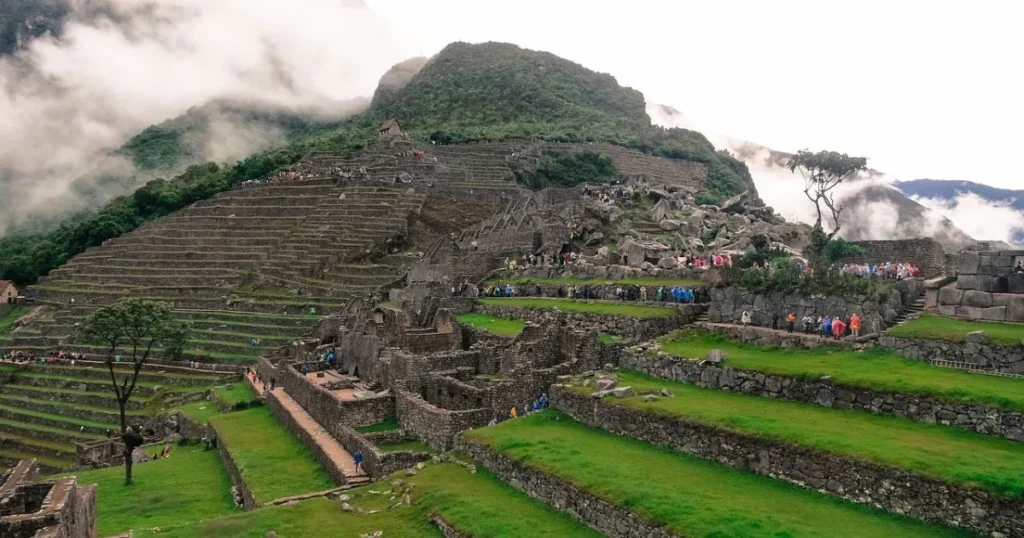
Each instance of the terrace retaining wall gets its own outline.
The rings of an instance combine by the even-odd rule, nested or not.
[[[619,538],[669,538],[677,536],[665,528],[658,526],[590,493],[576,487],[567,481],[536,470],[495,452],[483,445],[460,438],[456,446],[509,485],[567,514],[606,535]]]
[[[1024,374],[1024,343],[1018,346],[1000,346],[979,342],[958,342],[938,340],[881,336],[878,343],[895,351],[906,358],[924,361],[948,361],[960,363],[973,369],[1012,374]]]
[[[284,407],[276,394],[269,390],[264,392],[264,399],[267,406],[275,418],[302,442],[312,453],[314,458],[337,485],[347,485],[347,480],[343,470],[323,449],[309,432],[299,424],[294,416]]]
[[[419,438],[432,447],[441,450],[449,450],[454,446],[456,438],[461,431],[486,425],[492,417],[492,410],[488,408],[458,411],[453,411],[440,408],[422,399],[418,394],[402,391],[396,396],[396,407],[402,429]]]
[[[233,488],[237,488],[238,493],[242,500],[242,507],[247,510],[257,509],[259,505],[243,478],[240,470],[232,458],[229,449],[222,436],[217,433],[217,449],[221,459],[232,481]],[[213,431],[217,432],[215,426]]]
[[[669,357],[647,358],[634,353],[623,353],[619,363],[621,367],[664,379],[715,389],[812,404],[828,408],[851,409],[904,417],[923,423],[951,425],[981,434],[997,435],[1015,441],[1024,442],[1024,413],[1004,410],[992,406],[966,404],[930,397],[880,391],[833,383],[826,375],[814,380],[738,369],[698,360]]]
[[[852,458],[809,449],[779,441],[742,434],[704,424],[685,421],[612,404],[577,393],[566,387],[557,385],[552,388],[552,406],[585,424],[613,433],[664,446],[739,469],[747,470],[842,498],[848,501],[879,507],[893,513],[907,515],[924,521],[971,529],[989,536],[1024,536],[1024,500],[1006,498],[978,489],[952,484],[899,469],[887,467]]]
[[[635,318],[623,316],[569,312],[560,312],[559,315],[564,317],[572,327],[590,332],[606,332],[624,336],[631,336],[641,340],[654,338],[668,333],[691,323],[706,309],[705,305],[692,304],[674,305],[679,309],[679,314],[657,318]],[[477,304],[475,310],[488,315],[507,318],[518,318],[541,323],[543,317],[556,312],[552,309],[528,308],[510,306]],[[645,305],[666,307],[665,305],[656,303],[642,303]],[[640,304],[631,302],[627,305]]]
[[[399,470],[414,467],[417,463],[431,459],[431,454],[408,451],[383,452],[365,435],[348,426],[338,426],[336,430],[335,436],[339,443],[351,454],[361,451],[364,457],[362,464],[364,472],[376,481]],[[380,432],[386,434],[391,434],[394,432]]]
[[[290,397],[296,401],[315,420],[326,427],[335,423],[351,426],[358,426],[375,424],[395,415],[394,399],[390,396],[381,396],[359,400],[343,401],[333,396],[328,390],[311,382],[290,364],[284,363],[279,367],[275,367],[266,359],[262,359],[256,367],[265,383],[269,383],[272,378],[278,387],[283,387]],[[313,368],[319,367],[315,362]]]

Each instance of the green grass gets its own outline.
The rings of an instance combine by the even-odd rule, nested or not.
[[[499,283],[503,284],[522,285],[526,284],[560,286],[592,285],[596,286],[611,285],[631,285],[653,287],[656,291],[658,287],[698,287],[707,285],[708,283],[698,279],[686,278],[636,277],[628,277],[620,279],[610,279],[567,277],[551,278],[529,277],[520,277],[510,279],[496,278],[489,281],[493,284]],[[649,289],[649,293],[653,291]]]
[[[675,398],[662,398],[645,403],[640,396],[608,399],[607,403],[635,408],[685,421],[699,422],[746,434],[778,440],[808,448],[906,470],[960,485],[985,489],[1005,496],[1024,497],[1024,450],[1019,443],[939,425],[924,424],[901,417],[868,414],[860,411],[833,409],[704,388],[672,382],[629,371],[619,371],[619,386],[632,386],[639,392],[655,392],[664,387],[675,393]],[[579,386],[578,391],[587,395],[592,389]]]
[[[617,344],[625,342],[628,339],[623,336],[605,332],[601,332],[599,335],[599,339],[600,343],[605,344]]]
[[[532,309],[555,309],[567,312],[608,315],[646,319],[672,316],[678,314],[678,310],[674,308],[637,305],[629,303],[585,301],[553,298],[478,298],[478,303],[485,305],[525,308]]]
[[[967,333],[975,331],[985,331],[988,338],[989,343],[1006,346],[1021,346],[1024,341],[1024,324],[1018,323],[1007,323],[984,321],[972,321],[950,318],[942,316],[925,314],[917,318],[891,328],[886,332],[891,336],[905,338],[937,339],[958,342],[963,342]]]
[[[193,402],[172,408],[171,411],[179,411],[191,420],[198,424],[207,424],[212,418],[221,414],[217,406],[214,402],[205,399],[199,401]]]
[[[169,458],[133,465],[133,486],[124,486],[124,467],[116,467],[75,473],[80,484],[97,484],[97,515],[99,536],[109,536],[132,530],[138,535],[147,534],[151,528],[188,524],[237,512],[231,497],[231,481],[215,450],[204,451],[198,445],[174,446]]]
[[[510,318],[502,318],[479,313],[470,312],[458,316],[458,320],[461,324],[486,331],[500,336],[509,337],[513,337],[519,335],[525,326],[525,320]]]
[[[30,310],[28,306],[18,305],[13,308],[6,316],[0,317],[0,338],[8,335],[13,324]]]
[[[397,417],[391,417],[381,422],[367,426],[359,426],[355,427],[356,431],[363,433],[373,433],[378,432],[393,431],[401,429],[399,421]]]
[[[287,430],[278,423],[267,408],[260,407],[213,417],[210,422],[229,449],[232,458],[240,470],[243,479],[258,502],[266,502],[276,499],[304,493],[327,490],[336,487],[305,446]]]
[[[863,351],[831,350],[821,347],[811,350],[803,350],[755,347],[736,342],[719,335],[700,332],[661,341],[663,351],[672,355],[693,358],[704,358],[711,349],[721,349],[727,353],[726,364],[734,368],[802,378],[816,379],[822,376],[831,376],[834,383],[886,392],[893,392],[933,397],[967,403],[987,405],[1024,412],[1024,380],[980,375],[952,369],[939,368],[924,362],[904,358],[891,352],[876,348]]]
[[[37,411],[14,406],[4,405],[0,405],[0,410],[6,411],[15,414],[50,420],[54,420],[74,426],[81,426],[95,428],[106,429],[119,428],[119,423],[115,417],[111,417],[113,422],[103,422],[87,419],[83,419],[68,415],[58,415],[50,413]]]
[[[311,538],[334,536],[354,537],[380,530],[385,538],[440,537],[440,533],[428,520],[434,512],[468,535],[483,537],[521,538],[598,538],[600,534],[503,483],[485,470],[473,474],[461,466],[450,463],[428,465],[411,478],[400,472],[396,477],[413,486],[412,503],[388,512],[388,507],[402,498],[399,494],[394,501],[390,500],[392,493],[374,494],[369,492],[387,492],[390,487],[386,481],[347,492],[351,505],[368,511],[381,510],[376,513],[358,513],[341,511],[338,503],[323,499],[315,499],[286,506],[266,508],[232,516],[166,530],[157,536],[172,538],[196,538],[214,536],[221,538],[245,538],[262,536],[271,529],[284,538],[298,537]]]
[[[248,403],[259,400],[258,396],[252,389],[248,382],[238,382],[227,386],[216,387],[213,391],[215,395],[230,407],[242,403]]]
[[[875,537],[928,538],[968,536],[955,530],[932,526],[865,507],[848,503],[788,484],[704,461],[684,454],[586,427],[553,410],[548,410],[486,428],[473,430],[463,435],[526,465],[567,481],[580,488],[683,536],[699,537],[790,538],[850,538]]]
[[[378,449],[385,453],[402,451],[421,452],[426,452],[431,453],[436,451],[421,440],[407,440],[405,441],[390,443],[384,443],[376,445]]]

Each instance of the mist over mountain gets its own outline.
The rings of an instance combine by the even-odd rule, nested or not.
[[[1024,190],[1003,189],[969,181],[953,180],[920,179],[909,181],[896,181],[894,187],[910,198],[926,206],[947,216],[960,227],[978,238],[999,238],[1011,244],[1024,246]]]

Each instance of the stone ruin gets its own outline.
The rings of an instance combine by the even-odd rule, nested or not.
[[[79,485],[74,477],[61,478],[53,481],[39,479],[39,468],[35,460],[23,460],[5,475],[0,476],[0,536],[7,538],[96,538],[96,491],[93,485]]]
[[[985,252],[963,252],[957,257],[955,265],[955,281],[945,285],[930,297],[928,306],[938,311],[941,315],[979,320],[1024,322],[1024,274],[1012,272],[1017,261],[1024,260],[1024,250]]]

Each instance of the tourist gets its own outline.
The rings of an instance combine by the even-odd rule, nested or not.
[[[823,322],[823,338],[830,338],[832,335],[833,325],[833,321],[831,317],[826,315]]]
[[[303,362],[300,368],[300,370],[303,376],[306,376],[308,373],[308,368],[307,363]]]
[[[276,379],[272,377],[270,380],[269,390],[274,392],[276,384]]]
[[[849,325],[851,331],[854,337],[860,337],[861,319],[855,312],[851,317]]]
[[[794,330],[795,324],[797,317],[794,312],[790,311],[787,315],[788,332],[793,334]]]
[[[641,301],[646,302],[647,300],[647,289],[646,287],[641,287],[640,290],[639,289]]]
[[[509,414],[510,418],[517,418],[518,416],[517,410],[515,406],[512,406]]]
[[[804,327],[804,333],[808,335],[812,334],[812,332],[816,327],[815,321],[813,317],[809,314],[804,316],[802,320]]]
[[[1014,273],[1017,274],[1024,274],[1024,262],[1020,261],[1018,261],[1014,269]]]
[[[846,324],[842,321],[841,317],[836,316],[833,321],[833,328],[832,333],[836,341],[840,340],[844,336],[846,328]]]
[[[778,324],[780,315],[777,311],[773,312],[771,320],[771,326],[773,330],[778,330]]]
[[[743,311],[741,315],[741,322],[744,326],[748,326],[751,322],[751,313],[748,311]]]
[[[363,460],[363,456],[362,452],[357,450],[353,457],[355,464],[357,474],[363,474],[362,464]]]
[[[492,417],[492,418],[487,425],[488,427],[495,426],[497,422],[497,418],[496,417]]]

